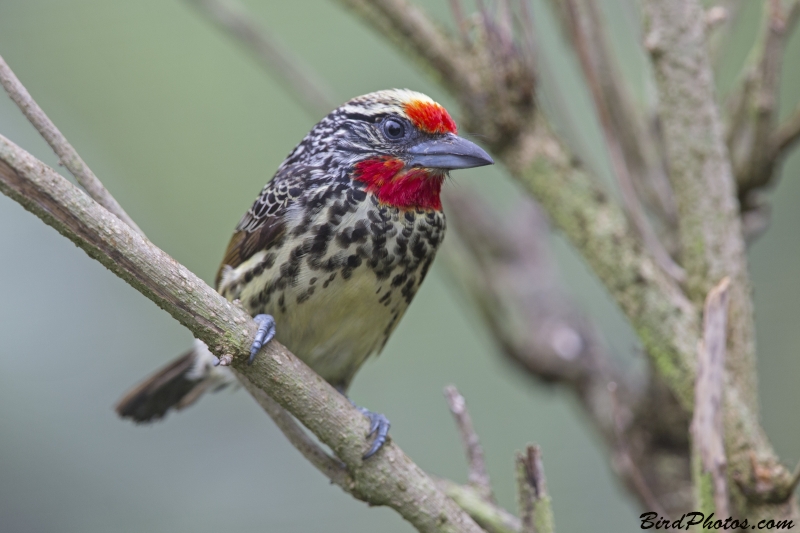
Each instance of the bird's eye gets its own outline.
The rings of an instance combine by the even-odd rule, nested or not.
[[[400,122],[393,119],[389,119],[384,122],[383,127],[383,131],[386,137],[391,140],[397,140],[403,138],[405,134],[405,129],[404,125]]]

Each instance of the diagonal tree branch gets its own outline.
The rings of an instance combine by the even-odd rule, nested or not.
[[[267,71],[276,73],[279,80],[287,85],[289,94],[315,119],[327,114],[338,105],[329,87],[287,50],[270,34],[253,22],[253,17],[238,0],[187,0],[207,18],[250,52]]]
[[[651,0],[644,3],[649,25],[646,41],[655,69],[660,101],[660,111],[672,182],[678,205],[682,263],[688,273],[687,290],[692,301],[701,302],[716,280],[729,275],[732,281],[728,368],[739,383],[743,399],[757,412],[757,394],[754,329],[750,283],[733,172],[724,142],[710,63],[705,45],[703,11],[697,0],[669,2]]]
[[[230,357],[234,368],[253,386],[264,392],[292,414],[333,451],[344,464],[349,476],[334,478],[350,482],[344,488],[355,497],[371,504],[390,506],[421,532],[482,533],[474,521],[436,486],[435,482],[417,466],[390,440],[372,460],[364,462],[362,458],[368,426],[367,420],[340,394],[280,344],[271,341],[251,367],[245,363],[256,327],[250,316],[240,308],[226,300],[192,273],[83,193],[57,173],[5,138],[0,135],[0,191],[46,222],[174,317],[220,357]]]
[[[11,98],[48,143],[64,165],[88,194],[92,198],[139,233],[143,233],[135,223],[89,168],[76,151],[31,96],[1,56],[0,57],[0,82]]]

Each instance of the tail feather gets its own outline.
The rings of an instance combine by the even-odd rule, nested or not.
[[[138,423],[145,423],[155,421],[164,417],[170,409],[180,410],[192,404],[208,390],[219,390],[235,380],[227,369],[212,366],[213,356],[202,342],[196,341],[195,347],[155,373],[131,390],[116,404],[115,411],[123,418],[129,418]]]

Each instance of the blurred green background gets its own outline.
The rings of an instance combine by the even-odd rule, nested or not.
[[[0,532],[273,532],[408,532],[412,529],[391,510],[367,507],[331,485],[292,448],[246,393],[220,393],[152,427],[135,427],[116,418],[111,406],[128,387],[189,346],[191,336],[165,313],[9,199],[0,196],[0,466]],[[234,225],[282,159],[315,123],[257,63],[182,1],[7,0],[0,2],[0,53],[101,179],[154,242],[210,282]],[[502,361],[484,330],[439,263],[379,359],[364,366],[351,391],[355,401],[391,418],[393,437],[414,460],[431,473],[465,482],[466,470],[461,447],[440,390],[452,382],[465,394],[488,457],[488,465],[501,503],[514,510],[513,453],[532,440],[542,446],[559,531],[638,531],[638,510],[611,473],[605,451],[568,394],[533,382]],[[750,250],[756,300],[763,421],[777,449],[788,465],[800,458],[799,388],[795,386],[800,370],[800,157],[793,155],[774,194],[772,228]],[[456,106],[417,69],[337,4],[329,1],[273,2],[246,2],[262,23],[329,82],[340,100],[382,88],[407,87],[426,92],[458,113]],[[607,180],[607,164],[573,59],[567,54],[541,1],[533,4],[541,42],[545,105],[568,111],[563,133],[586,152],[588,162]],[[610,347],[632,368],[642,364],[638,346],[624,320],[576,254],[556,235],[553,240],[565,286],[604,327]],[[613,25],[614,41],[640,98],[652,98],[645,62],[637,52],[638,21],[630,0],[604,0],[603,7]],[[759,2],[750,2],[737,26],[738,39],[724,49],[717,75],[722,88],[731,86],[758,24]],[[53,166],[57,159],[3,93],[0,97],[0,132]],[[449,186],[476,186],[500,206],[511,204],[516,188],[498,168],[459,172]],[[787,113],[800,94],[800,35],[794,35],[786,61],[782,108]],[[426,2],[437,17],[447,18],[446,1]]]

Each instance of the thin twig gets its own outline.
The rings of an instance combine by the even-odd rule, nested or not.
[[[89,195],[101,205],[135,230],[143,235],[142,231],[98,179],[55,125],[38,105],[7,64],[0,55],[0,82],[11,98],[59,157],[60,161]]]
[[[344,464],[353,480],[347,491],[369,504],[390,506],[423,533],[482,533],[474,521],[436,486],[434,482],[391,441],[387,442],[378,454],[366,462],[362,460],[369,426],[367,419],[337,391],[275,340],[264,348],[253,365],[247,365],[249,348],[256,331],[256,325],[245,311],[225,299],[191,272],[94,201],[57,173],[5,138],[0,135],[0,191],[56,229],[183,324],[218,357],[231,356],[233,367],[292,414],[333,451]]]
[[[792,127],[791,119],[783,125],[778,124],[779,90],[787,41],[800,16],[800,0],[795,0],[785,9],[782,0],[770,0],[763,3],[763,19],[759,36],[743,71],[742,80],[729,99],[730,107],[734,110],[727,135],[727,143],[734,160],[740,200],[744,211],[756,208],[750,200],[756,197],[747,193],[753,190],[763,188],[773,183],[778,175],[778,163],[793,140],[791,130],[784,127]]]
[[[473,72],[461,51],[459,44],[443,32],[416,3],[412,3],[407,0],[340,0],[340,3],[355,11],[366,20],[380,33],[390,38],[425,61],[444,85],[467,92],[473,92],[478,82],[477,73]]]
[[[775,156],[772,141],[777,122],[778,108],[778,98],[785,44],[785,23],[781,0],[768,0],[762,5],[765,12],[761,40],[756,47],[761,49],[754,69],[755,89],[752,93],[751,109],[750,140],[745,161],[739,165],[737,180],[739,184],[741,198],[745,190],[764,186],[775,174]]]
[[[719,517],[729,516],[729,509],[727,479],[727,462],[724,444],[723,407],[723,389],[725,369],[726,334],[730,283],[730,278],[726,277],[708,293],[705,303],[703,325],[703,338],[698,349],[698,373],[695,394],[695,410],[691,425],[693,445],[700,459],[702,471],[695,481],[701,500],[697,502],[699,509],[705,511],[710,501],[704,501],[708,484],[701,481],[700,477],[710,475],[714,509]]]
[[[566,13],[573,43],[598,114],[610,160],[622,197],[626,210],[643,241],[662,269],[677,281],[684,281],[687,273],[673,260],[655,233],[643,209],[633,183],[628,162],[620,140],[620,129],[631,129],[635,127],[631,120],[626,120],[620,117],[619,124],[615,126],[608,104],[607,93],[613,93],[615,102],[622,106],[622,99],[619,88],[605,90],[599,74],[600,67],[593,58],[593,51],[599,46],[598,39],[590,42],[579,14],[575,0],[565,0]],[[603,65],[607,70],[611,65]],[[635,134],[628,137],[636,138]]]
[[[467,458],[469,469],[468,482],[480,494],[482,498],[490,502],[494,502],[494,498],[491,483],[485,463],[483,450],[469,414],[464,397],[459,393],[455,386],[450,385],[444,388],[444,393],[459,430]]]
[[[550,497],[547,488],[541,456],[540,446],[529,445],[524,454],[518,452],[516,458],[516,466],[519,502],[522,525],[521,533],[553,533],[555,529]]]
[[[339,104],[333,96],[332,90],[295,56],[281,45],[273,36],[254,22],[253,17],[238,0],[186,0],[195,6],[199,11],[255,56],[263,67],[270,72],[277,74],[279,79],[289,86],[289,92],[304,109],[315,119],[327,114]]]

